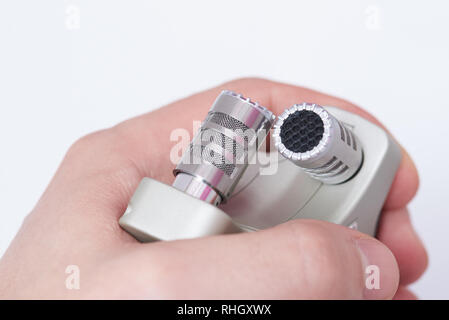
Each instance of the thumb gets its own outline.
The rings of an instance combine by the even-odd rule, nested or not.
[[[345,227],[321,221],[305,220],[295,220],[267,230],[249,233],[216,236],[208,238],[143,244],[134,252],[130,268],[135,268],[136,273],[128,272],[134,277],[141,269],[146,271],[138,277],[143,289],[152,286],[156,298],[245,299],[388,299],[393,297],[397,289],[399,281],[398,267],[393,255],[385,245],[373,238]],[[143,268],[135,262],[146,264]]]

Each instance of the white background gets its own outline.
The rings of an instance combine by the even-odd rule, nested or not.
[[[346,98],[364,107],[384,122],[415,159],[422,179],[419,193],[410,206],[413,220],[430,253],[430,266],[423,278],[412,287],[421,298],[447,298],[449,260],[447,203],[449,115],[448,103],[449,83],[449,1],[259,1],[183,1],[39,0],[1,0],[0,5],[0,197],[1,202],[0,255],[4,252],[19,227],[24,216],[30,211],[49,181],[70,144],[83,134],[112,125],[124,119],[150,110],[182,97],[237,77],[258,76],[309,87]]]

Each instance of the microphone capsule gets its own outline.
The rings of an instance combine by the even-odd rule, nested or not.
[[[274,122],[275,116],[269,111],[255,102],[231,91],[225,90],[216,99],[203,123],[174,171],[176,177],[173,186],[178,189],[200,199],[215,205],[225,202],[242,176],[248,165],[256,154],[258,148],[266,137]]]
[[[346,181],[353,177],[362,165],[363,157],[363,151],[360,142],[349,127],[340,122],[320,105],[304,103],[300,105],[296,104],[283,112],[278,118],[274,126],[273,139],[280,154],[300,167],[312,177],[326,184],[338,184]]]

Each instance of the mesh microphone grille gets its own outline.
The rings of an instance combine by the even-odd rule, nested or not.
[[[297,111],[289,116],[284,122],[281,127],[281,135],[280,133],[281,140],[287,149],[293,152],[299,152],[303,153],[311,150],[319,144],[323,136],[324,129],[324,125],[319,115],[314,112],[306,110],[300,110],[302,111]]]
[[[219,112],[213,112],[215,113],[210,113],[208,119],[205,121],[209,121],[231,130],[235,130],[239,129],[243,131],[245,131],[249,129],[245,124],[234,118],[226,114]]]
[[[313,177],[325,183],[336,184],[346,181],[356,174],[362,163],[363,157],[362,151],[352,130],[337,119],[324,108],[315,104],[302,103],[294,105],[282,113],[279,117],[275,127],[274,139],[280,153],[285,157],[300,167]]]
[[[245,124],[229,115],[219,112],[210,112],[207,117],[200,132],[202,136],[201,141],[207,143],[207,145],[191,145],[190,151],[193,152],[193,155],[196,161],[203,160],[213,165],[217,168],[223,171],[226,175],[231,176],[236,167],[235,163],[236,159],[240,159],[247,156],[247,145],[243,146],[232,138],[223,133],[218,131],[213,128],[207,128],[207,123],[213,123],[219,126],[233,131],[234,132],[239,131],[244,132],[249,129]],[[215,145],[223,149],[220,155],[209,146]],[[228,155],[232,155],[232,161],[222,156],[226,151]],[[247,142],[247,137],[243,137],[245,142]]]
[[[225,157],[218,153],[214,150],[207,146],[203,145],[190,145],[190,154],[192,163],[201,163],[203,160],[213,165],[217,168],[223,171],[226,175],[231,176],[235,169],[235,165],[226,161]]]
[[[234,158],[238,158],[243,155],[243,153],[247,148],[238,143],[234,140],[222,133],[215,130],[206,128],[201,130],[201,134],[207,134],[210,143],[213,143],[218,145],[223,149],[232,154]]]
[[[221,202],[225,202],[241,178],[252,159],[256,156],[258,148],[266,137],[275,119],[272,113],[258,104],[238,94],[225,90],[217,97],[205,119],[202,123],[200,131],[196,133],[189,148],[173,172],[177,177],[174,184],[179,189],[197,197],[203,197],[204,193],[197,194],[198,190],[207,190],[211,187],[219,197]],[[190,189],[191,181],[187,176],[194,177],[203,183],[195,183],[192,190]]]

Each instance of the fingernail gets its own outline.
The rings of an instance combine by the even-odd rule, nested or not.
[[[391,251],[384,245],[375,239],[364,238],[356,240],[356,244],[361,254],[364,278],[363,288],[363,299],[390,299],[393,297],[397,290],[399,282],[399,272],[397,263],[395,258]]]

